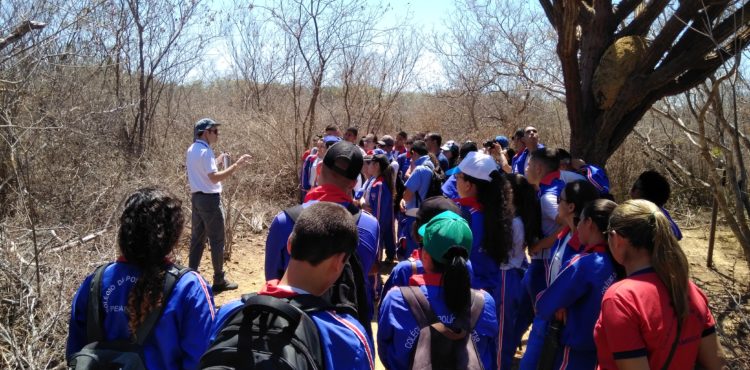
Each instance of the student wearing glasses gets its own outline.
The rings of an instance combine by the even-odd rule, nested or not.
[[[577,226],[584,205],[597,199],[599,194],[596,188],[585,180],[579,180],[566,185],[558,196],[557,223],[563,226],[559,233],[553,246],[550,250],[551,258],[545,275],[544,290],[531,297],[535,303],[544,292],[548,291],[560,272],[576,254],[580,253],[583,249],[577,233]],[[536,369],[539,358],[542,354],[542,347],[550,318],[543,317],[537,308],[528,342],[526,351],[521,363],[521,369]]]
[[[554,369],[594,369],[597,363],[597,356],[593,333],[594,326],[601,308],[601,303],[604,292],[619,277],[608,247],[605,233],[610,215],[618,204],[606,199],[598,199],[586,204],[576,219],[576,231],[580,245],[579,250],[566,262],[549,287],[540,294],[535,305],[537,315],[543,320],[550,321],[557,318],[562,324],[560,339],[561,344],[554,355]],[[561,201],[561,209],[566,208]]]
[[[218,141],[220,124],[209,118],[203,118],[194,124],[194,141],[187,150],[186,157],[186,167],[188,180],[191,192],[192,212],[190,249],[189,254],[189,267],[197,271],[200,263],[207,238],[211,246],[211,258],[214,272],[213,279],[213,292],[217,293],[226,290],[237,289],[238,285],[226,279],[223,267],[225,234],[224,213],[221,203],[222,182],[248,163],[252,157],[247,153],[239,157],[236,162],[220,171],[216,163],[221,162],[228,153],[223,153],[216,158],[211,147]]]
[[[611,286],[604,294],[600,315],[594,329],[594,336],[598,352],[599,369],[617,369],[621,370],[638,369],[693,369],[697,364],[708,370],[728,368],[716,333],[715,320],[709,309],[706,295],[689,279],[689,264],[686,257],[673,233],[669,220],[657,205],[645,200],[628,200],[614,210],[609,220],[608,243],[615,260],[624,266],[627,277]]]

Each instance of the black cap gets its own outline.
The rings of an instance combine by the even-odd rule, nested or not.
[[[363,158],[360,148],[347,141],[341,141],[329,147],[323,160],[324,165],[340,175],[352,180],[356,180],[363,166]]]
[[[415,140],[412,145],[412,150],[416,153],[420,155],[424,155],[428,154],[428,149],[427,151],[426,143],[422,140]]]
[[[435,216],[445,211],[451,211],[458,214],[461,214],[460,209],[454,201],[444,196],[440,195],[428,198],[422,202],[421,206],[418,209],[414,208],[406,211],[406,215],[411,216],[416,218],[417,228],[431,220]]]

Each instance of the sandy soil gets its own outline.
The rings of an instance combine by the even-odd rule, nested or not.
[[[750,369],[750,344],[747,339],[750,332],[750,271],[745,261],[740,247],[730,230],[723,228],[718,229],[713,259],[714,268],[706,268],[709,227],[682,230],[685,236],[681,244],[689,259],[693,281],[704,290],[709,299],[711,309],[717,321],[717,330],[730,361],[731,369]],[[267,230],[258,234],[240,231],[233,246],[231,258],[226,263],[227,278],[238,283],[240,288],[236,291],[225,292],[215,295],[215,304],[220,305],[238,298],[243,293],[259,291],[264,282],[264,249]],[[205,253],[200,270],[208,277],[212,276],[209,254]],[[378,363],[378,369],[384,368]]]

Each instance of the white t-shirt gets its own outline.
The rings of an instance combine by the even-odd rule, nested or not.
[[[186,158],[186,165],[188,181],[191,189],[191,193],[199,192],[208,193],[222,193],[222,186],[220,182],[214,183],[209,179],[208,174],[218,172],[214,154],[208,143],[202,140],[197,140],[187,149]]]
[[[560,179],[564,181],[566,184],[572,182],[580,180],[587,180],[586,177],[578,173],[570,171],[565,170],[561,170],[560,173]]]
[[[556,217],[558,212],[558,208],[557,197],[552,193],[546,193],[540,198],[540,202],[542,217],[541,224],[543,237],[546,237],[552,234],[557,230],[559,226],[556,221]],[[532,259],[550,259],[550,249],[545,249],[540,253],[532,254]]]
[[[500,269],[506,270],[516,268],[522,268],[525,257],[525,231],[523,222],[520,216],[516,216],[512,221],[512,248],[509,253],[509,257],[508,262],[502,265]]]

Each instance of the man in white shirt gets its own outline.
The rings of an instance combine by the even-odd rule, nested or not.
[[[244,154],[233,164],[219,171],[216,163],[222,161],[227,154],[223,153],[216,158],[210,146],[218,141],[218,123],[209,118],[203,118],[195,123],[194,130],[194,141],[187,151],[186,156],[186,165],[188,181],[191,189],[192,213],[191,241],[189,255],[189,267],[198,270],[207,237],[211,247],[211,258],[214,271],[213,284],[213,292],[217,293],[226,290],[238,289],[238,285],[226,279],[223,269],[225,236],[224,213],[221,203],[222,181],[230,176],[239,168],[244,167],[251,158],[249,154]]]

